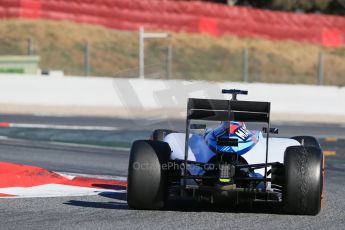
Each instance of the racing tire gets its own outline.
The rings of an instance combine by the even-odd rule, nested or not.
[[[319,148],[321,149],[320,145],[318,141],[315,137],[311,136],[297,136],[290,138],[296,140],[304,146],[310,146],[314,147]]]
[[[147,140],[137,140],[132,144],[129,161],[127,187],[127,198],[128,206],[132,209],[144,209],[149,210],[162,209],[165,205],[167,198],[168,186],[168,173],[162,165],[169,162],[171,151],[169,146],[166,142]]]
[[[166,136],[171,133],[177,133],[177,131],[166,129],[156,129],[158,130],[154,130],[151,136],[151,140],[159,141],[163,141],[165,137]]]
[[[285,177],[283,189],[283,209],[286,213],[304,215],[316,215],[321,211],[322,203],[324,176],[324,158],[320,148],[309,146],[291,146],[286,149],[284,156],[284,173]]]

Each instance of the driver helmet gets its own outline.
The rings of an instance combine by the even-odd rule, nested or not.
[[[259,136],[258,132],[253,132],[247,129],[244,122],[230,121],[222,121],[219,126],[212,131],[207,134],[206,139],[209,148],[216,152],[226,152],[240,154],[240,155],[244,154],[254,147],[258,143]],[[238,146],[217,146],[217,142],[220,138],[225,139],[238,139]]]

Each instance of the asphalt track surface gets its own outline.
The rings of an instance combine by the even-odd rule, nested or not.
[[[79,117],[57,116],[54,117],[50,116],[10,115],[0,115],[0,122],[3,121],[18,123],[45,124],[62,125],[99,126],[116,127],[125,130],[136,130],[140,131],[145,130],[152,130],[158,128],[166,128],[180,131],[184,131],[185,127],[185,120],[175,120],[159,118],[152,118],[151,120],[135,119],[126,119],[103,117],[105,118],[91,117]],[[333,136],[345,138],[345,124],[340,125],[334,124],[310,124],[294,122],[296,123],[290,123],[272,122],[270,126],[280,128],[280,135],[284,136],[305,135],[314,135],[320,137]]]
[[[325,192],[325,198],[324,207],[318,216],[300,216],[284,215],[279,206],[273,205],[256,204],[251,207],[221,207],[198,204],[191,202],[174,202],[169,210],[159,211],[144,211],[128,210],[125,194],[74,197],[15,199],[0,199],[0,229],[345,229],[345,141],[332,139],[328,141],[322,140],[321,144],[324,149],[335,151],[337,155],[326,157]],[[10,140],[2,139],[0,143],[0,161],[4,161],[38,166],[61,172],[72,172],[100,175],[127,176],[128,151],[112,148],[74,146],[51,143],[22,140]],[[6,118],[12,122],[41,123],[82,125],[104,125],[136,130],[147,129],[147,130],[162,126],[164,122],[113,119],[54,117],[10,116]],[[277,124],[283,135],[306,134],[320,137],[333,136],[344,136],[345,128],[337,125],[309,124]],[[183,129],[184,121],[175,121],[168,124],[179,130]],[[5,120],[3,116],[0,120]]]

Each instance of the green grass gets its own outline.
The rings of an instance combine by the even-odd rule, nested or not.
[[[24,69],[18,68],[0,68],[0,73],[9,73],[22,74],[24,73]]]
[[[223,81],[242,81],[242,55],[244,47],[249,50],[249,81],[254,82],[317,84],[317,74],[318,56],[321,51],[325,53],[325,84],[345,86],[345,64],[345,47],[335,48],[324,48],[317,45],[300,43],[289,41],[281,41],[277,42],[257,39],[241,39],[229,36],[218,38],[198,34],[172,33],[168,40],[148,40],[145,44],[145,60],[147,77],[156,78],[162,78],[166,77],[165,67],[166,47],[169,42],[173,48],[172,77],[176,79],[193,79]],[[40,69],[61,69],[68,75],[84,75],[84,53],[86,43],[90,43],[90,53],[91,75],[100,76],[131,77],[138,77],[138,34],[134,32],[112,30],[99,26],[83,25],[65,21],[45,21],[1,20],[0,25],[0,55],[21,55],[26,53],[27,39],[31,38],[34,42],[34,53],[41,56]]]
[[[124,130],[118,131],[96,131],[64,130],[48,129],[26,128],[0,128],[0,136],[5,136],[9,138],[29,140],[36,141],[48,141],[53,142],[72,143],[92,145],[100,146],[117,147],[123,147],[128,148],[134,140],[139,139],[147,139],[150,135],[152,131],[128,131]]]

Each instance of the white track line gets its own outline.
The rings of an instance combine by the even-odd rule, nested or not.
[[[100,149],[114,150],[119,151],[129,151],[130,149],[131,148],[121,147],[111,147],[105,146],[93,145],[83,144],[73,143],[61,142],[49,141],[50,145],[51,144],[63,146],[80,147],[84,147]],[[17,140],[19,139],[14,139]],[[45,141],[40,141],[43,142]]]
[[[115,190],[96,188],[92,188],[76,186],[67,185],[53,184],[47,184],[43,185],[29,187],[18,187],[0,188],[0,193],[9,194],[14,195],[14,197],[1,197],[1,199],[27,198],[44,197],[59,197],[80,196],[87,196],[98,195],[105,192],[108,193],[126,193],[126,190]]]
[[[102,193],[126,193],[126,189],[119,190],[100,188],[94,188],[86,187],[75,185],[51,184],[45,184],[36,186],[28,187],[8,187],[0,188],[0,193],[12,195],[10,196],[0,197],[0,199],[6,199],[29,198],[52,197],[58,197],[81,196],[91,196],[98,195]],[[126,181],[128,179],[125,177],[105,175],[82,174],[78,173],[62,172],[54,172],[61,176],[72,180],[76,177],[80,177],[97,179],[114,180]],[[116,202],[125,203],[127,201],[119,200]]]
[[[127,181],[127,177],[117,176],[106,175],[102,175],[84,174],[79,173],[63,172],[56,172],[56,171],[54,172],[60,175],[69,179],[73,179],[73,178],[78,177],[93,178],[98,179],[115,180]]]
[[[5,136],[0,136],[0,140],[8,140],[9,138]]]
[[[97,126],[85,126],[65,125],[61,125],[41,124],[25,124],[13,123],[9,123],[9,127],[18,128],[29,128],[48,129],[52,129],[71,130],[83,130],[102,131],[117,131],[120,129],[117,127]]]

